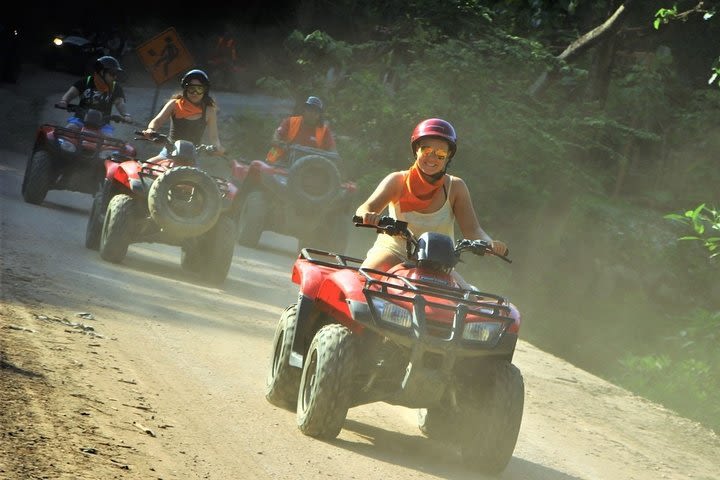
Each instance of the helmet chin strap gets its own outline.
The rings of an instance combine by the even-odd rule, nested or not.
[[[433,181],[431,182],[433,183],[437,181],[443,177],[446,173],[449,165],[451,161],[451,159],[449,159],[445,166],[443,170],[432,175],[429,175],[425,173],[420,169],[419,170],[422,176]]]

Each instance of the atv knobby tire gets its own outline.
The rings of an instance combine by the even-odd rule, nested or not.
[[[133,218],[135,207],[135,200],[127,194],[118,194],[111,199],[109,203],[103,224],[99,248],[100,256],[105,260],[114,263],[118,263],[122,261],[126,255],[133,233]]]
[[[25,201],[32,204],[39,205],[43,202],[49,190],[51,181],[52,165],[51,157],[49,152],[42,149],[38,149],[33,154],[28,161],[22,186],[22,194]]]
[[[270,370],[266,379],[265,390],[266,399],[273,405],[293,411],[296,409],[302,371],[298,368],[291,366],[289,362],[292,345],[297,323],[297,305],[293,304],[286,309],[281,316],[276,328],[273,341],[274,350]]]
[[[342,429],[351,401],[351,382],[354,365],[357,361],[356,354],[356,339],[347,327],[337,324],[330,324],[323,327],[315,334],[304,360],[297,402],[297,423],[300,430],[306,435],[323,439],[331,439],[336,437]]]
[[[461,450],[464,463],[484,474],[496,474],[502,472],[512,457],[518,436],[524,408],[524,381],[519,369],[508,361],[500,361],[489,364],[486,377],[487,381],[474,387],[467,397],[459,399],[461,403],[461,417],[463,421],[463,430],[461,434]]]
[[[265,194],[261,191],[250,191],[247,195],[242,205],[238,221],[238,243],[244,246],[252,248],[258,247],[257,246],[264,228],[267,211],[267,202],[265,198]]]
[[[182,166],[172,168],[159,176],[150,187],[148,194],[148,208],[151,217],[164,232],[176,238],[186,238],[200,235],[210,230],[215,224],[221,212],[222,202],[220,193],[215,181],[203,171],[193,167]],[[185,197],[192,190],[189,202]]]
[[[327,207],[339,196],[341,188],[341,175],[336,165],[329,159],[319,155],[307,155],[296,160],[291,166],[288,172],[287,186],[291,199],[299,205],[323,206]]]
[[[234,220],[227,216],[221,216],[212,229],[196,241],[182,247],[181,254],[181,265],[183,269],[199,275],[201,279],[214,284],[221,284],[226,278],[232,262],[234,252],[236,233],[236,226]]]
[[[86,227],[85,244],[86,248],[93,250],[99,250],[103,224],[111,194],[111,182],[104,181],[99,191],[94,194],[93,201],[89,215],[88,222]]]

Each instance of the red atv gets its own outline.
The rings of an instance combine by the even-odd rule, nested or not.
[[[225,158],[199,159],[198,152],[213,152],[213,145],[197,145],[181,139],[171,144],[166,135],[157,133],[147,140],[164,143],[170,153],[167,159],[151,162],[116,155],[105,161],[106,172],[104,181],[94,197],[87,225],[85,244],[89,249],[99,249],[101,258],[117,264],[123,260],[131,243],[146,242],[181,246],[181,267],[212,283],[220,283],[225,280],[232,261],[236,239],[238,205],[237,200],[237,189],[231,181],[233,167]],[[218,163],[224,164],[211,175],[208,168],[200,168],[201,163]]]
[[[236,172],[237,182],[242,191],[243,199],[239,221],[238,240],[241,245],[256,248],[263,231],[272,231],[298,238],[300,246],[310,245],[340,253],[345,253],[350,229],[346,219],[356,207],[356,185],[352,182],[343,181],[339,165],[341,160],[337,153],[299,145],[292,144],[287,146],[287,160],[281,164],[271,164],[258,160],[242,165]]]
[[[376,228],[379,233],[403,236],[407,241],[409,262],[398,264],[387,272],[360,267],[362,260],[308,248],[303,249],[293,267],[292,281],[300,285],[299,301],[285,309],[276,328],[271,368],[266,381],[266,397],[271,404],[297,411],[297,424],[305,435],[331,440],[340,433],[349,408],[378,401],[419,409],[419,429],[428,436],[459,446],[465,463],[484,473],[500,473],[512,457],[520,427],[524,403],[524,380],[519,370],[512,362],[521,322],[519,310],[505,298],[473,289],[462,289],[451,274],[462,253],[492,254],[491,246],[485,241],[460,240],[456,244],[445,234],[425,233],[416,238],[405,223],[385,216]],[[361,224],[362,217],[353,217],[356,226],[370,226]]]
[[[26,165],[21,191],[25,201],[34,204],[42,204],[49,190],[66,190],[92,194],[96,192],[104,177],[104,160],[116,154],[133,157],[136,153],[135,147],[123,140],[106,136],[101,133],[101,127],[110,121],[125,122],[124,117],[117,115],[104,116],[99,110],[89,109],[84,113],[84,127],[78,130],[45,123],[38,129],[32,153]],[[55,107],[73,112],[81,111],[76,105],[69,105],[65,108],[56,105]]]

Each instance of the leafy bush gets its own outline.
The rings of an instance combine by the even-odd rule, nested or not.
[[[689,316],[679,319],[678,324],[683,326],[676,334],[667,338],[662,346],[663,353],[628,354],[620,362],[624,370],[614,376],[614,380],[641,395],[658,401],[686,416],[696,419],[720,433],[720,404],[716,400],[717,393],[720,389],[720,353],[717,348],[720,337],[720,312],[711,312],[699,310]]]

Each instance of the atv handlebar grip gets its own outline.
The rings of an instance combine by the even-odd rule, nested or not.
[[[362,216],[354,215],[352,218],[352,222],[357,224],[359,223],[363,223],[363,218]]]

